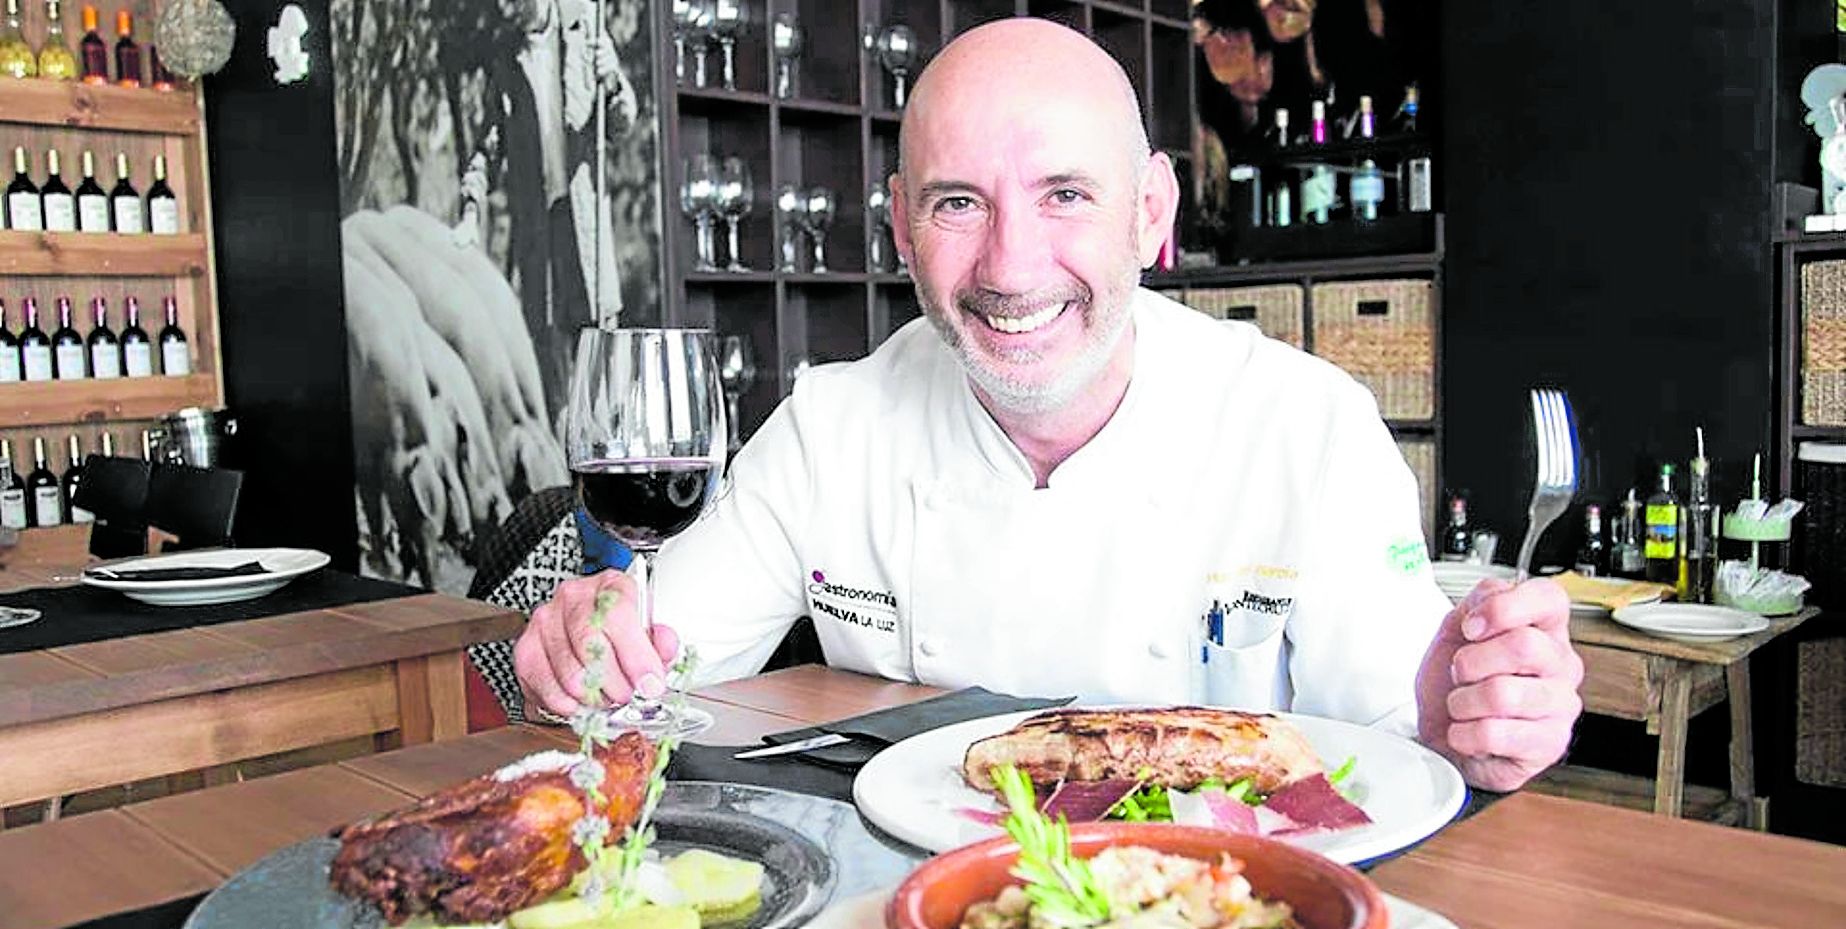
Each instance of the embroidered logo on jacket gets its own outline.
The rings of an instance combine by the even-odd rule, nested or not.
[[[808,587],[808,598],[811,608],[816,614],[830,617],[844,623],[885,633],[895,633],[897,624],[897,601],[891,592],[828,582],[823,571],[816,570],[811,573],[812,582]]]

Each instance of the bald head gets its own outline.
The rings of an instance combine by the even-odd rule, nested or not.
[[[1017,17],[992,21],[964,32],[935,56],[921,74],[909,98],[900,131],[899,171],[915,158],[913,150],[921,137],[938,135],[945,124],[978,112],[1009,116],[1051,118],[1071,110],[1081,111],[1095,127],[1099,145],[1118,140],[1125,155],[1138,170],[1150,150],[1134,87],[1116,60],[1084,34],[1048,20]]]

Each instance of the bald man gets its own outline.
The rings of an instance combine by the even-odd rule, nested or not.
[[[1106,702],[1202,703],[1323,715],[1411,734],[1457,762],[1475,786],[1511,790],[1562,756],[1577,712],[1581,666],[1566,637],[1567,601],[1554,584],[1486,585],[1453,610],[1434,585],[1421,536],[1416,487],[1368,392],[1344,373],[1240,324],[1220,324],[1137,286],[1174,222],[1178,188],[1167,156],[1149,150],[1132,87],[1114,60],[1080,33],[1023,17],[986,24],[957,37],[921,74],[902,126],[900,170],[890,179],[896,244],[912,268],[923,313],[863,360],[812,370],[733,461],[730,486],[711,513],[664,549],[657,562],[658,625],[645,630],[632,608],[634,583],[614,572],[567,582],[536,612],[514,653],[528,704],[562,716],[579,708],[592,639],[616,656],[610,698],[657,694],[681,639],[698,645],[705,681],[756,672],[796,617],[811,616],[830,665],[899,680]],[[602,589],[623,595],[602,633],[590,629],[589,604]]]

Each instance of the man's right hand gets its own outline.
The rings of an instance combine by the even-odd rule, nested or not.
[[[619,571],[607,570],[592,576],[568,580],[559,585],[550,601],[537,608],[513,648],[513,663],[528,708],[539,707],[559,717],[570,717],[585,701],[584,669],[591,660],[591,642],[601,641],[604,657],[602,688],[606,705],[620,705],[638,690],[644,697],[657,698],[665,692],[667,667],[680,650],[677,635],[668,626],[643,627],[637,609],[639,594],[635,579]],[[608,591],[618,600],[604,618],[601,631],[592,627],[591,619],[598,595]]]

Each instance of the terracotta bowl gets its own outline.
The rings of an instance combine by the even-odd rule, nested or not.
[[[1104,822],[1072,825],[1072,850],[1086,858],[1113,845],[1136,845],[1208,861],[1225,852],[1246,862],[1245,874],[1260,897],[1289,903],[1303,929],[1387,929],[1388,914],[1378,889],[1363,874],[1311,852],[1279,841],[1216,829],[1177,825]],[[886,911],[887,929],[956,929],[969,905],[994,898],[1006,884],[1019,882],[1008,873],[1019,848],[1009,837],[999,837],[954,850],[925,862],[900,885]]]

